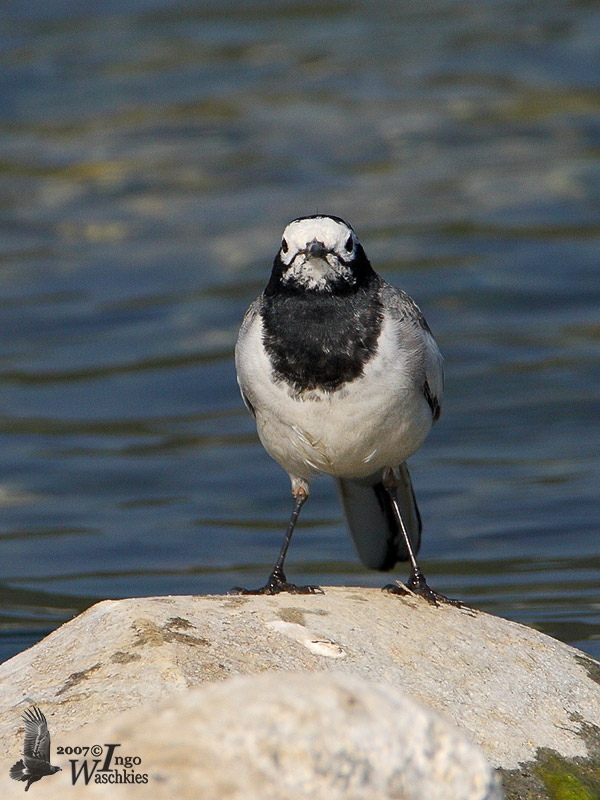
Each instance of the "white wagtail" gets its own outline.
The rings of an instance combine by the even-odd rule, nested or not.
[[[429,588],[416,560],[421,538],[421,520],[405,460],[419,449],[440,414],[443,389],[442,355],[418,306],[405,292],[392,286],[375,273],[352,227],[337,216],[315,215],[295,219],[286,226],[267,287],[246,312],[239,334],[235,356],[238,381],[244,402],[256,420],[259,438],[269,454],[285,469],[291,480],[293,509],[280,554],[266,585],[259,590],[232,589],[237,593],[315,592],[318,587],[289,584],[282,569],[291,537],[312,478],[321,473],[334,476],[359,557],[368,568],[390,570],[397,561],[411,561],[408,588],[432,601],[449,601]]]

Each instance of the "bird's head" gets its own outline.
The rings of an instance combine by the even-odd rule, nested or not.
[[[296,291],[310,291],[336,294],[355,290],[375,275],[352,227],[339,217],[320,215],[296,218],[288,224],[283,233],[280,249],[275,258],[272,276],[267,291],[289,290]]]

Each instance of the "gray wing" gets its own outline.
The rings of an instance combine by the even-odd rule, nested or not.
[[[244,316],[238,335],[235,351],[235,360],[238,384],[243,401],[246,407],[254,418],[256,416],[255,409],[244,391],[240,377],[241,371],[239,361],[242,353],[245,339],[251,327],[262,308],[263,297],[262,295],[253,301]]]
[[[50,758],[50,736],[45,716],[36,706],[23,713],[22,717],[25,726],[24,747],[23,755],[27,758],[31,758],[49,762]]]
[[[440,417],[443,398],[444,383],[443,360],[432,333],[420,309],[412,298],[405,292],[382,280],[380,297],[384,310],[395,322],[401,347],[410,352],[415,370],[415,378],[423,395],[431,410],[433,423]]]

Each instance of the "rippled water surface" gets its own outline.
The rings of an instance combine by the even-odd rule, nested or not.
[[[338,214],[352,222],[377,269],[418,299],[445,355],[447,392],[441,420],[411,464],[425,526],[421,563],[436,588],[491,612],[533,625],[600,658],[600,425],[600,64],[598,3],[513,0],[370,2],[235,2],[97,1],[88,13],[76,0],[48,3],[5,0],[0,9],[0,658],[9,658],[97,599],[137,595],[224,592],[233,585],[263,583],[278,551],[290,504],[288,477],[262,450],[237,391],[231,354],[243,310],[265,284],[284,224],[293,217],[318,211]],[[380,586],[390,578],[361,568],[346,533],[332,483],[316,481],[290,551],[288,573],[299,581]]]

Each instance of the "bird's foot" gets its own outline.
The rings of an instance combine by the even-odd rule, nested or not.
[[[430,588],[422,572],[417,569],[412,572],[406,585],[400,583],[394,584],[389,584],[383,587],[383,591],[395,594],[404,595],[415,594],[422,597],[432,604],[438,607],[443,604],[461,608],[468,608],[470,607],[456,599],[449,598],[442,594],[436,592]]]
[[[281,569],[275,568],[271,574],[265,586],[255,589],[248,589],[241,587],[234,587],[227,593],[231,595],[273,595],[285,592],[293,594],[311,594],[324,593],[320,587],[311,585],[301,586],[288,582],[284,573]]]

